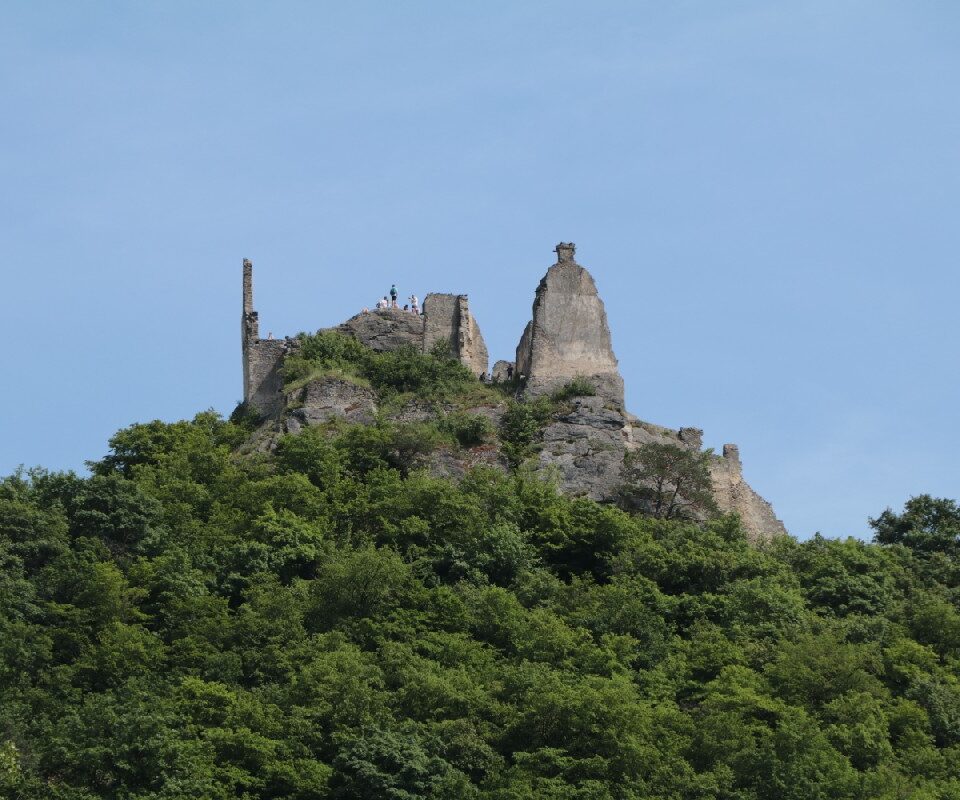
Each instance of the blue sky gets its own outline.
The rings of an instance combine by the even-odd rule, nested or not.
[[[631,411],[652,423],[703,427],[707,446],[739,443],[747,477],[797,535],[869,535],[866,518],[921,492],[960,497],[957,320],[960,183],[960,5],[949,2],[309,2],[31,2],[6,2],[0,10],[0,201],[5,345],[0,351],[0,473],[22,464],[75,469],[104,453],[109,435],[134,421],[183,419],[209,406],[228,414],[240,396],[240,259],[253,258],[261,329],[280,335],[335,324],[372,302],[394,281],[402,292],[466,291],[494,358],[510,357],[529,314],[534,290],[560,240],[575,241],[606,302]]]

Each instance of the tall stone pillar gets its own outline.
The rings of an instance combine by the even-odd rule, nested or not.
[[[604,306],[591,274],[575,261],[575,244],[562,242],[556,246],[557,262],[550,267],[537,289],[530,320],[518,345],[516,358],[517,370],[526,377],[526,392],[531,395],[549,394],[578,377],[586,378],[595,388],[597,393],[619,409],[623,409],[624,395],[623,382],[612,347],[610,332]]]
[[[244,258],[242,264],[242,315],[241,322],[243,373],[243,396],[244,402],[249,403],[252,397],[251,374],[251,365],[252,349],[259,338],[259,331],[258,314],[253,308],[253,297],[252,280],[253,266],[251,260]]]

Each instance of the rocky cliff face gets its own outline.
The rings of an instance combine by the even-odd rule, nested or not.
[[[623,484],[622,472],[625,454],[648,443],[675,444],[700,451],[702,431],[694,428],[672,429],[657,426],[611,408],[599,397],[573,398],[571,411],[559,415],[545,430],[538,458],[542,472],[557,478],[563,492],[587,496],[598,501],[612,501],[617,499]],[[739,514],[749,538],[756,543],[788,532],[776,516],[771,505],[752,489],[743,478],[738,449],[733,445],[726,445],[722,455],[711,458],[711,475],[714,498],[721,512]]]
[[[741,518],[745,529],[753,534],[755,540],[768,539],[774,535],[787,533],[783,523],[777,518],[771,504],[765,500],[743,480],[739,451],[736,445],[728,444],[723,447],[723,456],[715,459],[711,473],[714,489],[714,497],[720,510],[727,513],[737,513]]]

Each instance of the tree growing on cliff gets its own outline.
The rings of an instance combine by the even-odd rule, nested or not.
[[[712,494],[712,485],[709,467],[712,451],[696,451],[670,443],[649,443],[626,455],[624,466],[625,483],[621,490],[622,503],[628,507],[638,509],[660,519],[694,519],[715,514],[717,510]]]

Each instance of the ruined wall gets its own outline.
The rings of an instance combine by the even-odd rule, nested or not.
[[[249,343],[245,350],[246,376],[244,391],[244,401],[251,407],[256,409],[260,414],[268,416],[277,413],[282,409],[284,402],[282,392],[283,384],[280,371],[287,348],[286,342],[282,340],[268,340],[260,339]]]
[[[559,259],[547,272],[537,289],[532,311],[532,319],[518,345],[516,360],[518,370],[527,377],[526,390],[531,395],[548,394],[578,376],[587,377],[594,385],[598,394],[619,408],[623,408],[623,381],[612,349],[611,338],[604,306],[591,274],[574,260],[575,246],[571,243],[561,243],[555,248]]]
[[[440,293],[430,293],[423,299],[424,325],[424,338],[422,346],[424,352],[430,352],[438,341],[444,341],[449,348],[451,354],[459,354],[459,338],[458,334],[459,320],[459,307],[457,295]]]
[[[478,376],[487,370],[488,352],[480,330],[470,312],[466,295],[430,293],[424,299],[422,316],[398,309],[380,309],[357,315],[332,329],[353,337],[377,351],[395,350],[403,346],[411,346],[427,354],[438,340],[446,342],[450,352]]]
[[[738,447],[732,443],[723,446],[723,453],[721,457],[716,458],[711,468],[714,498],[720,510],[725,513],[737,513],[740,517],[749,539],[753,542],[768,540],[787,533],[784,525],[776,516],[771,505],[752,489],[744,480]]]
[[[516,355],[515,366],[517,374],[526,378],[530,374],[532,350],[533,321],[531,320],[526,325],[522,334],[516,350]]]
[[[458,355],[462,363],[470,369],[478,376],[487,373],[489,365],[489,354],[480,330],[469,309],[467,295],[459,295],[458,300]]]
[[[253,309],[252,262],[244,258],[242,285],[242,318],[241,323],[243,370],[243,400],[249,407],[266,416],[277,413],[283,408],[282,385],[280,370],[287,345],[284,341],[259,339],[259,314]]]
[[[437,341],[447,342],[451,352],[477,376],[488,371],[489,360],[488,351],[481,333],[469,309],[468,296],[462,295],[431,293],[426,296],[423,303],[424,317],[424,333],[423,350],[428,354]]]

